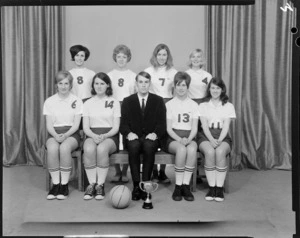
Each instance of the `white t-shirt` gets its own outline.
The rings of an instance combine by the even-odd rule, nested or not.
[[[83,117],[89,117],[90,127],[91,128],[109,128],[113,127],[114,119],[114,118],[121,117],[120,106],[120,102],[114,98],[110,96],[109,97],[107,96],[101,99],[97,96],[93,96],[93,97],[85,102],[83,106]]]
[[[178,71],[173,68],[166,70],[166,67],[159,68],[155,69],[155,68],[151,66],[144,70],[151,75],[151,81],[150,92],[162,97],[163,98],[171,98],[173,97],[172,93],[172,89],[174,86],[174,77],[177,72]]]
[[[188,97],[184,100],[181,100],[176,97],[175,97],[166,103],[167,115],[167,119],[173,120],[172,121],[172,127],[173,129],[184,130],[191,130],[192,128],[192,121],[193,119],[197,119],[197,121],[199,117],[198,104],[194,101]]]
[[[89,69],[85,68],[74,68],[69,71],[72,74],[73,78],[73,86],[71,90],[72,93],[76,95],[80,98],[83,99],[91,97],[91,88],[92,80],[95,74],[95,72]]]
[[[223,124],[225,119],[230,118],[236,118],[236,115],[234,107],[230,102],[225,103],[223,106],[221,100],[217,106],[213,104],[211,100],[208,102],[204,102],[200,104],[199,105],[199,115],[203,117],[207,118],[209,128],[223,128]]]
[[[46,99],[46,100],[43,107],[43,114],[52,117],[53,125],[55,127],[68,126],[72,126],[74,122],[75,115],[81,115],[83,111],[83,105],[82,100],[78,97],[70,93],[68,97],[64,99],[60,98],[57,93]]]
[[[197,99],[204,98],[206,95],[207,86],[210,81],[212,77],[212,75],[204,70],[202,69],[196,70],[190,69],[185,72],[188,73],[190,75],[191,79],[191,83],[190,83],[188,96],[193,99]]]
[[[112,81],[113,97],[122,102],[124,98],[134,93],[135,81],[136,74],[132,71],[128,69],[124,71],[122,71],[114,69],[108,73],[108,75]]]

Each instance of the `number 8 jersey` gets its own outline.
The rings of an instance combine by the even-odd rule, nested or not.
[[[194,101],[188,97],[186,99],[182,100],[181,100],[176,97],[174,97],[174,98],[166,103],[167,115],[167,120],[172,120],[172,127],[173,129],[182,130],[191,130],[192,128],[192,121],[193,119],[197,119],[197,121],[199,117],[198,104]]]

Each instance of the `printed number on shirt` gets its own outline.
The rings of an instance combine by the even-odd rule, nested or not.
[[[108,102],[107,100],[105,103],[105,108],[109,108],[107,107],[113,108],[113,105],[114,101]]]
[[[203,79],[202,82],[206,84],[208,84],[207,77]]]
[[[71,106],[74,110],[76,108],[76,104],[77,100],[75,100],[71,105]]]
[[[165,78],[160,78],[158,79],[162,81],[161,87],[162,86],[164,86],[165,82]]]
[[[178,114],[178,121],[180,124],[181,121],[186,123],[190,121],[190,115],[188,113],[184,113],[181,115],[182,114]]]
[[[83,82],[83,77],[82,76],[78,76],[77,78],[77,82],[78,84],[82,84]]]
[[[124,79],[122,78],[121,77],[118,81],[118,85],[119,87],[123,87],[124,85]]]

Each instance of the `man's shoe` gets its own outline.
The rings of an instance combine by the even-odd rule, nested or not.
[[[96,200],[100,200],[104,199],[105,195],[104,186],[104,184],[98,185],[98,183],[95,187],[96,192],[95,193],[95,198]]]
[[[186,201],[194,201],[194,197],[192,193],[191,194],[190,185],[184,184],[180,187],[182,187],[181,194],[182,192],[182,195]]]
[[[160,183],[167,184],[171,182],[169,178],[166,176],[165,171],[161,171],[161,169],[159,173],[158,179]]]
[[[60,184],[53,184],[53,185],[47,196],[47,200],[52,200],[56,198],[58,194],[59,190]]]
[[[137,201],[141,199],[141,191],[139,187],[140,186],[134,186],[132,193],[132,200]]]
[[[151,177],[152,182],[158,183],[159,182],[158,171],[157,170],[153,170],[152,179]]]
[[[216,193],[215,191],[215,201],[222,202],[220,201],[224,201],[224,191],[223,187],[217,187],[216,185],[215,189]]]
[[[216,195],[216,192],[215,187],[209,187],[208,193],[206,194],[205,199],[205,200],[210,201],[214,200]]]
[[[88,186],[84,195],[84,200],[89,200],[93,198],[95,194],[96,191],[95,190],[96,183],[95,183],[88,185]]]
[[[117,183],[121,181],[122,177],[122,175],[117,174],[113,176],[111,180],[111,183]]]
[[[172,199],[175,201],[181,201],[182,199],[182,191],[181,193],[182,189],[182,186],[181,185],[177,185],[176,183],[174,191],[172,195]]]
[[[62,200],[66,199],[67,198],[69,194],[68,183],[63,185],[61,183],[57,197],[57,199]]]

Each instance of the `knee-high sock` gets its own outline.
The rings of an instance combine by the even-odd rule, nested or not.
[[[207,180],[210,187],[215,187],[216,185],[216,170],[215,166],[212,167],[204,166],[204,168]]]
[[[176,185],[182,185],[183,181],[183,179],[185,170],[184,166],[183,168],[181,168],[174,166],[175,174],[175,181]]]
[[[54,184],[59,184],[60,182],[60,172],[59,168],[50,168],[48,169],[51,176],[52,182]]]
[[[91,165],[93,166],[85,166],[85,169],[89,183],[90,184],[96,183],[97,173],[96,169],[96,165]]]
[[[63,185],[68,183],[69,181],[69,179],[72,167],[60,167],[61,175],[61,184]]]
[[[223,168],[217,167],[216,168],[216,186],[221,187],[223,187],[227,171],[227,166]]]
[[[194,167],[185,166],[183,178],[183,184],[188,184],[186,185],[190,184],[190,180],[194,169]]]
[[[97,178],[98,176],[97,181],[98,185],[104,184],[105,182],[106,177],[108,172],[109,166],[104,167],[100,166],[98,167],[97,165]]]

